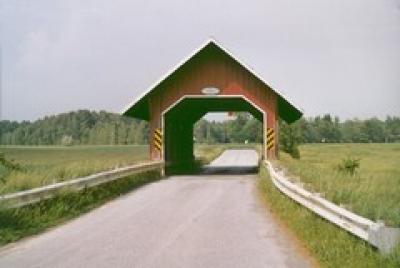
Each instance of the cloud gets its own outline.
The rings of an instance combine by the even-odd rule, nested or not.
[[[44,115],[82,108],[118,111],[207,38],[212,35],[241,59],[253,67],[273,86],[287,95],[304,109],[308,115],[330,112],[345,117],[400,114],[400,108],[398,104],[400,84],[397,73],[400,68],[400,18],[396,1],[303,1],[300,5],[289,1],[255,1],[245,4],[241,1],[203,1],[199,2],[177,1],[147,1],[140,4],[134,1],[61,1],[9,2],[3,10],[4,28],[2,32],[3,60],[3,116],[9,119],[34,119]]]

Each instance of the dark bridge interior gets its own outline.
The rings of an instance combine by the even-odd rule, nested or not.
[[[216,96],[214,97],[192,97],[183,99],[164,114],[164,149],[166,165],[166,171],[168,174],[185,172],[189,169],[192,169],[195,162],[193,150],[193,130],[194,124],[208,112],[249,112],[257,119],[263,122],[263,114],[249,102],[240,97],[224,97]]]

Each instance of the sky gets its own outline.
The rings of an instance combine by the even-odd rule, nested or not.
[[[1,81],[0,119],[15,120],[35,120],[44,116],[79,109],[102,110],[119,112],[158,79],[207,39],[213,37],[243,62],[250,66],[272,86],[303,110],[306,117],[330,113],[345,119],[357,117],[362,119],[374,116],[384,118],[388,115],[400,116],[400,0],[302,0],[218,1],[214,0],[194,1],[181,0],[155,1],[102,0],[88,1],[0,0]]]

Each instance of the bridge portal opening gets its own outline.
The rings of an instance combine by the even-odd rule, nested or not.
[[[257,173],[260,156],[263,146],[263,123],[247,112],[216,113],[212,112],[207,114],[194,124],[194,149],[195,161],[202,165],[200,172],[204,174],[242,174]]]
[[[195,169],[198,164],[195,160],[194,147],[194,124],[210,112],[247,112],[264,125],[267,119],[266,113],[246,98],[241,96],[200,96],[196,97],[190,96],[181,99],[163,113],[164,145],[162,149],[163,153],[163,157],[166,164],[166,173],[170,174],[175,173],[182,173],[189,172]],[[262,144],[264,141],[264,136],[262,132]],[[263,154],[263,149],[260,153]]]
[[[240,148],[243,147],[250,147],[253,145],[258,145],[258,149],[261,153],[261,146],[263,142],[263,122],[255,118],[254,116],[247,112],[210,112],[194,123],[194,146],[207,145],[212,145],[216,144],[236,147]]]

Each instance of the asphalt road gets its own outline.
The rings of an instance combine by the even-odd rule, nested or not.
[[[79,218],[43,234],[0,249],[0,267],[139,267],[299,267],[309,267],[308,261],[298,251],[292,242],[263,207],[256,195],[255,182],[255,175],[248,174],[232,175],[208,175],[198,176],[177,176],[150,184],[123,196]],[[212,163],[220,167],[242,165],[247,161],[245,166],[257,165],[258,157],[254,151],[244,150],[228,150]]]
[[[242,174],[254,172],[258,169],[258,164],[259,156],[255,150],[249,150],[243,149],[241,150],[227,150],[223,152],[220,156],[204,167],[204,174]]]

